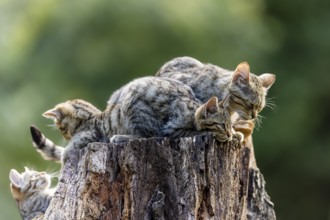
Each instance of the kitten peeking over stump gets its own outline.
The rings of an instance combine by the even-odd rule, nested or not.
[[[220,142],[237,141],[241,143],[252,134],[254,126],[260,112],[266,105],[266,93],[275,81],[275,75],[267,73],[258,76],[251,73],[249,64],[245,62],[238,64],[234,71],[227,70],[213,64],[203,63],[191,57],[178,57],[167,62],[159,69],[155,76],[149,76],[135,79],[120,88],[111,95],[107,103],[105,110],[101,111],[90,103],[80,99],[71,100],[60,103],[43,113],[44,117],[52,120],[68,143],[66,147],[58,146],[42,134],[36,126],[30,127],[34,148],[47,160],[52,160],[57,162],[66,163],[68,156],[77,149],[85,148],[88,143],[96,142],[115,143],[123,143],[132,139],[158,137],[176,138],[189,137],[204,134],[210,134],[216,140]],[[10,180],[18,180],[20,175],[17,171],[10,174]]]

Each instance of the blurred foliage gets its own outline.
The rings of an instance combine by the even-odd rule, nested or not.
[[[268,94],[278,106],[273,110],[267,108],[262,113],[265,118],[261,127],[253,133],[258,165],[267,180],[267,189],[274,203],[278,219],[329,219],[330,186],[330,137],[327,125],[330,116],[330,76],[327,72],[329,68],[330,47],[329,10],[330,2],[326,0],[304,1],[244,0],[178,0],[157,1],[145,0],[133,1],[79,0],[1,0],[0,5],[0,122],[0,136],[2,152],[0,156],[0,210],[3,219],[19,219],[19,215],[9,191],[9,170],[13,168],[22,171],[25,164],[39,170],[58,171],[59,165],[42,159],[33,149],[29,133],[29,124],[35,124],[58,144],[65,144],[59,133],[46,126],[51,123],[40,116],[43,112],[58,103],[72,98],[83,98],[104,110],[108,98],[114,90],[136,77],[154,74],[163,63],[175,57],[186,55],[233,70],[240,61],[249,61],[253,73],[271,72],[277,74],[277,81]]]

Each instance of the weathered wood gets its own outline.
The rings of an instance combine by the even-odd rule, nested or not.
[[[276,218],[275,212],[274,209],[274,205],[271,201],[265,189],[265,181],[263,176],[260,172],[259,169],[252,169],[252,168],[248,171],[250,172],[249,177],[248,202],[248,214],[247,216],[249,220],[275,220]]]
[[[223,143],[218,143],[208,136],[198,136],[191,138],[184,138],[175,140],[156,138],[133,140],[125,144],[90,143],[87,147],[72,153],[62,170],[57,191],[45,215],[45,219],[139,219],[149,220],[157,219],[275,219],[275,213],[264,187],[264,182],[260,173],[256,173],[253,168],[249,168],[250,156],[250,148],[241,146],[237,142]]]

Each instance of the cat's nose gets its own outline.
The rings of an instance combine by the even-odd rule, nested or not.
[[[257,114],[255,111],[252,111],[251,113],[251,117],[252,119],[256,118]]]

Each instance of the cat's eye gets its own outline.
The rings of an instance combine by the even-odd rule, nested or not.
[[[41,174],[36,173],[31,176],[31,180],[33,180],[38,179],[38,178],[40,175]]]
[[[251,103],[246,103],[246,107],[251,110],[255,109],[254,108],[254,105]]]
[[[245,107],[246,106],[244,102],[240,99],[236,98],[234,98],[232,99],[234,103],[243,107]]]
[[[219,125],[224,131],[226,128],[226,127],[224,123],[220,123]]]
[[[207,125],[211,126],[216,126],[220,123],[214,122],[212,122]]]

